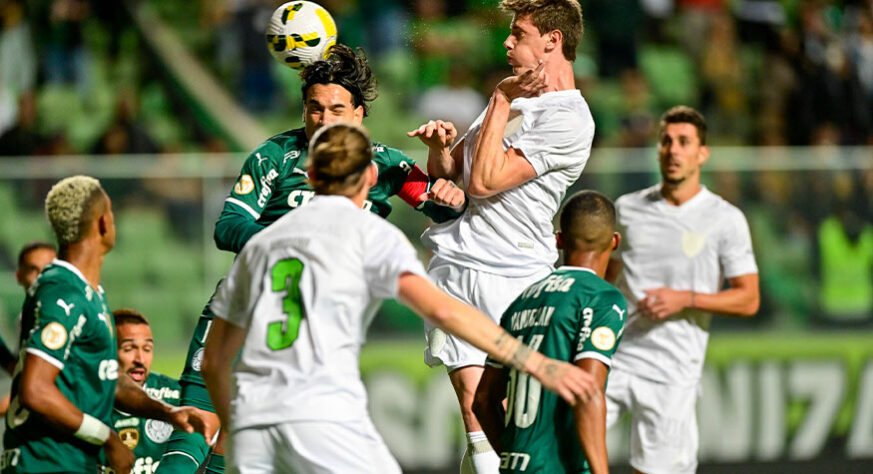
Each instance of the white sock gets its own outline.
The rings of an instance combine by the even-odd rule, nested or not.
[[[487,439],[486,435],[483,431],[467,432],[466,437],[468,442],[466,450],[461,462],[460,474],[497,474],[499,470],[500,459],[497,453],[493,449]]]

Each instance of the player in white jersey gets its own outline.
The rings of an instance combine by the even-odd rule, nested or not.
[[[284,216],[249,240],[211,304],[216,317],[204,354],[202,373],[223,426],[229,427],[231,472],[323,472],[388,473],[401,471],[368,417],[366,393],[359,372],[359,354],[368,326],[382,299],[397,297],[429,321],[543,381],[544,385],[572,402],[585,401],[599,393],[594,378],[571,365],[545,357],[522,344],[478,311],[444,294],[429,282],[412,246],[400,231],[384,220],[361,209],[370,187],[376,182],[377,170],[371,162],[372,148],[364,130],[348,123],[324,127],[311,139],[309,177],[317,196],[306,206]]]
[[[712,314],[746,317],[755,315],[759,306],[759,281],[748,224],[742,212],[700,184],[700,169],[710,155],[706,142],[706,124],[702,114],[688,107],[676,106],[661,117],[658,155],[662,179],[660,184],[620,197],[616,202],[623,244],[610,262],[607,279],[615,281],[627,299],[629,315],[621,344],[613,357],[613,368],[607,388],[607,425],[614,424],[623,413],[631,412],[630,464],[638,473],[688,473],[696,471],[698,435],[695,408]],[[722,289],[726,278],[730,288]]]
[[[408,134],[419,137],[429,148],[428,171],[432,176],[461,182],[469,197],[467,211],[455,221],[430,227],[421,238],[435,254],[427,272],[441,289],[483,311],[497,321],[516,296],[529,285],[551,273],[556,257],[552,222],[568,187],[580,177],[589,156],[595,126],[588,107],[575,85],[572,65],[583,30],[581,9],[577,0],[503,0],[499,6],[513,14],[509,35],[504,44],[514,75],[503,80],[494,90],[488,106],[459,142],[454,144],[457,133],[452,123],[433,120]],[[461,465],[461,472],[497,473],[499,462],[472,410],[473,397],[482,375],[485,353],[428,325],[425,359],[430,366],[445,365],[459,401],[468,443]]]

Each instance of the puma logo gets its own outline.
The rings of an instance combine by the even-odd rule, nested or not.
[[[76,304],[66,304],[66,302],[59,298],[56,302],[56,304],[62,308],[65,312],[67,316],[70,316],[71,310],[75,305]]]
[[[627,310],[623,311],[618,306],[614,304],[612,307],[612,309],[616,311],[619,314],[620,320],[624,321],[623,320],[624,314],[625,314]]]
[[[258,161],[258,166],[261,166],[262,162],[268,159],[267,157],[262,157],[260,153],[256,153],[256,158]]]

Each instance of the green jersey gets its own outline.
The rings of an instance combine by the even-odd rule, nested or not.
[[[101,288],[93,289],[78,269],[66,261],[56,260],[45,268],[28,292],[22,311],[22,346],[27,352],[43,359],[61,370],[55,381],[60,393],[80,410],[110,426],[118,369],[114,323]],[[10,408],[7,413],[2,466],[2,473],[41,472],[94,473],[98,464],[98,455],[101,448],[59,431],[37,416],[20,406],[19,398],[21,375],[19,368],[13,379]]]
[[[245,161],[238,178],[225,202],[223,210],[216,224],[215,237],[218,248],[238,253],[251,236],[275,221],[287,212],[305,204],[315,195],[307,181],[306,164],[308,145],[305,129],[301,128],[287,131],[272,137],[257,147]],[[398,150],[373,142],[373,160],[377,166],[379,174],[377,183],[370,191],[364,207],[385,218],[390,214],[392,207],[388,200],[391,196],[398,195],[436,221],[440,222],[459,216],[457,212],[430,202],[420,203],[416,199],[429,188],[426,175],[418,169],[413,160]]]
[[[588,269],[564,266],[526,289],[508,308],[501,319],[501,325],[513,336],[549,357],[571,363],[584,358],[595,358],[608,366],[621,337],[626,309],[626,302],[621,292]],[[536,379],[512,369],[508,374],[505,426],[501,436],[501,473],[588,473],[589,469],[577,434],[572,408],[557,395],[544,389]],[[489,358],[487,364],[496,367],[504,366]]]
[[[153,474],[156,470],[164,451],[165,445],[173,430],[172,426],[162,421],[150,419],[145,419],[127,414],[115,409],[112,414],[112,427],[118,434],[123,443],[133,451],[136,459],[131,474]],[[163,401],[171,405],[178,406],[181,395],[179,381],[158,373],[151,373],[145,383],[143,388],[152,398]]]

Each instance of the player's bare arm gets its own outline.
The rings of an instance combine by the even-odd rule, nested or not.
[[[757,313],[760,305],[759,274],[754,273],[739,276],[728,279],[729,288],[714,294],[701,293],[690,291],[679,291],[668,288],[658,288],[645,290],[647,296],[638,303],[638,308],[644,316],[656,321],[664,319],[686,308],[692,308],[727,316],[752,317]]]
[[[577,432],[592,474],[609,473],[606,440],[606,398],[602,392],[585,403],[577,404],[574,408],[574,418]],[[601,361],[591,358],[584,358],[576,362],[576,365],[599,381],[603,387],[607,381],[608,369]]]
[[[119,474],[128,473],[133,465],[134,457],[132,451],[123,444],[115,431],[91,416],[82,412],[65,397],[56,386],[55,381],[61,370],[39,356],[28,353],[22,374],[20,396],[21,406],[37,414],[43,419],[61,431],[95,445],[102,446],[105,450],[109,464]]]
[[[500,444],[500,437],[504,428],[505,410],[503,402],[506,397],[506,392],[508,372],[505,368],[486,366],[481,380],[478,386],[473,404],[473,410],[494,450],[498,453],[502,452]]]
[[[196,409],[188,406],[177,407],[151,397],[135,382],[127,375],[123,373],[118,376],[115,395],[115,406],[126,413],[145,418],[157,419],[171,424],[175,428],[190,433],[197,431],[203,435],[207,440],[211,438],[215,428],[207,426]]]
[[[439,205],[447,207],[459,212],[463,210],[466,204],[466,195],[462,189],[453,182],[445,179],[440,178],[435,181],[428,193],[424,194],[420,197],[420,201],[431,201]]]
[[[429,176],[455,181],[460,177],[463,169],[463,140],[453,147],[454,142],[458,133],[453,123],[440,120],[432,120],[407,133],[408,137],[418,137],[428,148],[428,154],[427,171]]]
[[[507,77],[498,85],[491,97],[473,155],[467,192],[473,197],[484,198],[518,186],[536,177],[536,171],[521,151],[511,148],[504,150],[503,145],[504,132],[509,119],[511,101],[521,97],[536,97],[545,92],[548,79],[545,72],[545,63],[540,63],[536,68],[527,70],[520,75]]]
[[[210,335],[206,343],[201,373],[219,418],[223,426],[230,426],[230,402],[231,392],[230,379],[231,365],[243,344],[247,331],[220,318],[216,318],[210,331]]]
[[[398,279],[398,292],[402,302],[438,327],[467,341],[486,353],[496,360],[521,372],[529,373],[541,382],[544,387],[559,395],[571,404],[587,400],[601,392],[602,384],[598,385],[594,378],[571,364],[548,358],[524,345],[521,341],[513,337],[489,318],[474,308],[451,297],[439,290],[427,279],[411,273],[406,273]]]

